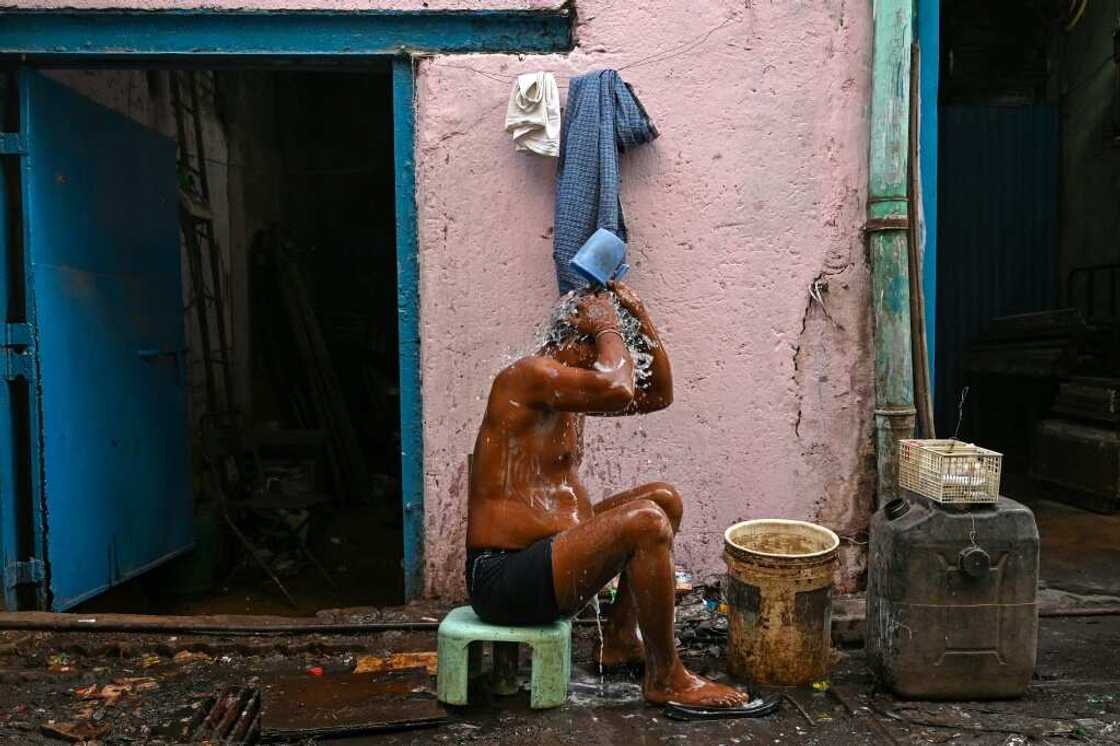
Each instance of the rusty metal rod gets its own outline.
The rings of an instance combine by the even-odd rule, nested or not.
[[[811,728],[815,728],[818,724],[816,722],[803,706],[794,698],[789,694],[787,693],[783,695],[785,699],[797,709],[807,722]]]
[[[237,722],[227,738],[226,743],[231,744],[241,744],[248,740],[249,734],[259,717],[261,699],[260,690],[255,689],[248,703],[244,708]]]
[[[221,719],[213,729],[214,740],[226,739],[243,713],[255,696],[255,689],[245,689],[238,692],[236,699],[232,700],[230,705]]]
[[[389,631],[428,631],[437,629],[440,621],[343,622],[339,623],[313,621],[308,619],[268,616],[234,616],[218,615],[196,616],[170,616],[127,614],[87,614],[44,612],[0,612],[0,630],[71,632],[127,632],[160,634],[169,633],[207,635],[256,636],[307,634],[343,635],[375,633]],[[575,625],[596,625],[595,618],[572,620]]]
[[[923,269],[917,220],[910,220],[908,253],[911,313],[910,317],[912,345],[914,388],[914,400],[919,428],[923,438],[936,438],[935,430],[928,351],[927,323],[925,309]],[[919,167],[919,113],[920,47],[916,41],[912,46],[910,90],[909,169],[909,192],[912,206],[918,205],[921,189]]]
[[[258,620],[247,617],[224,618],[219,616],[192,617],[180,616],[173,617],[121,614],[87,615],[67,613],[32,612],[0,612],[0,630],[52,631],[61,632],[127,632],[161,634],[166,633],[209,635],[258,635],[262,636],[293,634],[358,634],[391,631],[413,631],[434,630],[438,628],[439,621],[366,622],[362,623],[330,623],[298,620],[292,621],[274,617],[264,617]]]
[[[209,741],[212,736],[217,734],[217,728],[220,722],[224,719],[229,708],[236,703],[236,697],[239,691],[237,687],[230,686],[224,689],[216,699],[198,731],[192,735],[191,741]]]
[[[187,723],[182,729],[180,733],[181,738],[184,742],[188,742],[200,729],[207,716],[218,699],[212,697],[206,699],[201,702],[195,712]]]

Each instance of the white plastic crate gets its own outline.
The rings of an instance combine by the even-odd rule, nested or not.
[[[963,441],[936,439],[927,440],[911,439],[900,441],[899,468],[899,486],[941,503],[994,503],[998,500],[1002,465],[1002,454]]]

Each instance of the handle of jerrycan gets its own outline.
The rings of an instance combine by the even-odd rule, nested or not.
[[[621,280],[629,271],[630,267],[627,263],[621,263],[616,269],[612,275],[611,280],[616,282]]]

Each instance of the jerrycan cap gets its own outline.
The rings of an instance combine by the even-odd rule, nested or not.
[[[896,498],[885,505],[883,509],[887,519],[892,521],[901,517],[911,510],[911,506],[909,501],[903,498]]]
[[[976,578],[987,575],[991,569],[991,557],[985,550],[977,546],[971,546],[961,550],[958,556],[958,564],[961,571],[967,575]]]

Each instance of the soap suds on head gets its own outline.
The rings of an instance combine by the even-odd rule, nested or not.
[[[572,291],[561,296],[553,307],[549,320],[538,327],[536,337],[536,347],[540,348],[549,345],[558,346],[577,333],[570,321],[576,312],[578,295],[576,291]]]
[[[642,332],[641,321],[621,304],[616,294],[610,292],[609,298],[619,318],[619,332],[630,354],[634,367],[636,385],[641,388],[647,388],[650,382],[653,357],[651,353],[655,346],[655,342]],[[536,337],[536,345],[538,349],[547,345],[559,346],[572,337],[579,334],[570,322],[576,311],[578,298],[586,291],[572,291],[562,296],[557,302],[547,323],[541,325],[538,329]]]
[[[594,363],[593,368],[597,371],[605,373],[611,373],[620,369],[623,365],[623,360],[620,359],[612,365],[606,365],[597,361]]]

